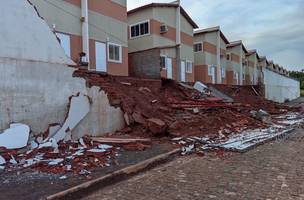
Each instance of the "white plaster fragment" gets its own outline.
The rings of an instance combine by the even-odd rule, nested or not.
[[[0,147],[4,147],[8,149],[15,149],[22,148],[26,146],[29,138],[30,129],[29,126],[22,124],[11,124],[10,128],[5,130],[4,132],[0,134]]]
[[[105,149],[91,149],[87,151],[89,152],[96,153],[100,153],[108,151]]]
[[[66,138],[66,134],[75,128],[78,123],[89,113],[90,109],[90,103],[88,97],[83,95],[78,95],[80,96],[75,96],[71,98],[70,107],[69,111],[68,116],[66,119],[66,120],[60,130],[53,136],[52,137],[58,142]]]
[[[57,165],[64,161],[64,159],[60,158],[51,160],[50,161],[48,164],[49,165]]]
[[[113,146],[105,144],[101,144],[97,146],[99,147],[98,148],[107,150],[108,149],[112,148]]]

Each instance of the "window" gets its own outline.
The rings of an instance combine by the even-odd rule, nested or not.
[[[194,52],[198,52],[202,51],[202,43],[196,43],[198,44],[194,44]]]
[[[57,37],[59,38],[60,42],[61,45],[64,50],[65,54],[70,57],[71,55],[70,37],[69,35],[64,34],[60,33],[56,33]]]
[[[122,49],[121,45],[114,44],[112,43],[108,43],[108,60],[112,62],[114,62],[121,63],[122,61]]]
[[[231,55],[229,54],[226,55],[228,61],[229,60],[230,60]]]
[[[226,76],[226,71],[224,67],[222,67],[221,70],[221,75],[224,79]]]
[[[141,36],[148,35],[149,33],[149,21],[145,21],[147,22],[144,22],[136,24],[130,26],[130,38],[135,38]]]
[[[164,68],[165,70],[166,66],[166,56],[161,56],[160,59],[160,64],[161,68]]]
[[[214,74],[214,67],[212,66],[208,66],[208,74],[209,76],[213,76]]]
[[[186,63],[186,72],[188,73],[192,73],[192,66],[193,66],[192,62],[188,61]]]

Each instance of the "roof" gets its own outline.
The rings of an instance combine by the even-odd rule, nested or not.
[[[225,36],[220,29],[220,27],[218,26],[214,27],[212,27],[204,29],[201,29],[194,32],[194,35],[196,35],[208,33],[220,31],[221,38],[225,41],[226,44],[229,44],[229,42],[227,38]]]
[[[248,54],[247,52],[246,56],[250,56],[254,54],[256,54],[256,55],[259,61],[260,57],[258,54],[256,49],[252,49],[254,50],[248,50]]]
[[[242,45],[242,47],[245,53],[248,53],[247,49],[246,49],[241,40],[237,41],[230,42],[227,46],[227,48],[232,48],[237,46]]]
[[[179,5],[175,3],[152,3],[139,7],[138,7],[127,12],[128,16],[129,15],[133,13],[138,12],[145,9],[149,8],[160,7],[173,7],[177,8]],[[183,8],[182,6],[181,8],[181,13],[186,19],[193,27],[194,28],[199,28],[198,26],[188,14]]]

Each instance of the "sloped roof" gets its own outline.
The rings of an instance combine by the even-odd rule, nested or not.
[[[194,35],[196,35],[208,33],[220,31],[221,38],[225,41],[226,44],[229,44],[229,41],[228,40],[220,29],[220,26],[215,26],[217,27],[212,27],[204,29],[201,29],[194,32]]]
[[[162,7],[174,7],[174,8],[178,7],[178,4],[174,3],[151,3],[140,7],[138,7],[127,12],[128,16],[129,15],[133,13],[138,12],[145,9],[149,8]],[[199,28],[198,26],[188,14],[183,8],[182,6],[181,8],[181,13],[186,19],[193,27],[194,28]]]
[[[227,48],[232,48],[237,46],[242,45],[242,47],[245,53],[248,53],[247,49],[246,49],[241,40],[237,41],[230,42],[227,46]]]

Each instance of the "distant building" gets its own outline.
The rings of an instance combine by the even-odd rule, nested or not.
[[[193,82],[194,78],[193,61],[194,63],[193,46],[193,29],[198,27],[185,10],[176,3],[151,3],[128,11],[128,26],[129,32],[128,37],[129,45],[129,63],[130,73],[132,76],[149,78],[167,78],[177,80],[184,82]]]
[[[220,29],[220,27],[211,27],[213,28],[202,29],[194,32],[194,61],[195,81],[200,81],[206,83],[228,84],[227,83],[228,76],[226,72],[227,71],[226,60],[226,47],[229,42],[225,36]],[[229,78],[233,79],[233,76],[229,76]]]
[[[246,59],[246,53],[248,53],[247,49],[245,47],[242,42],[243,41],[236,41],[234,42],[229,42],[231,43],[227,45],[227,66],[228,84],[235,85],[244,85],[246,76],[246,70],[247,66]]]

